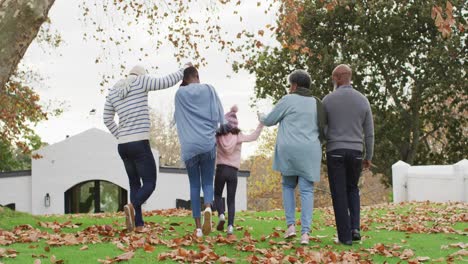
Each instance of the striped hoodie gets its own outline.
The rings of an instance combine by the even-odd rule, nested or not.
[[[119,144],[149,139],[150,125],[150,120],[148,102],[148,92],[169,88],[173,86],[182,80],[184,67],[178,71],[163,77],[157,78],[146,75],[138,75],[140,76],[131,75],[125,79],[119,81],[110,89],[105,102],[103,119],[105,124],[109,130],[118,140]],[[116,112],[119,118],[118,125],[114,119]]]

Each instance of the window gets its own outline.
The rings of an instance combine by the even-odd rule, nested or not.
[[[122,211],[124,206],[127,202],[127,191],[119,186],[107,181],[94,180],[92,181],[83,182],[74,186],[65,192],[65,213],[90,213],[113,212]]]

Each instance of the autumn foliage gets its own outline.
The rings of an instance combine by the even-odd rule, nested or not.
[[[259,213],[245,212],[238,214],[235,235],[227,236],[220,232],[198,239],[194,236],[190,216],[190,211],[173,209],[146,212],[148,233],[127,232],[124,228],[123,213],[43,217],[35,218],[22,216],[24,223],[7,229],[3,228],[4,222],[0,223],[0,261],[16,261],[23,263],[68,263],[74,259],[60,252],[82,252],[80,259],[83,263],[94,262],[110,264],[125,261],[140,263],[167,261],[198,263],[375,263],[404,261],[408,263],[437,262],[457,263],[466,259],[468,244],[462,240],[468,219],[463,203],[426,203],[386,204],[363,208],[361,226],[363,241],[352,247],[335,246],[332,242],[335,230],[333,212],[331,208],[318,209],[314,215],[313,229],[310,246],[300,246],[297,240],[283,240],[282,235],[285,230],[283,212],[263,212]],[[112,255],[103,255],[99,249],[103,244],[112,249]],[[426,247],[422,237],[432,240]],[[4,220],[4,212],[0,211],[0,219]],[[94,254],[84,253],[90,251]],[[379,239],[379,233],[383,233]]]

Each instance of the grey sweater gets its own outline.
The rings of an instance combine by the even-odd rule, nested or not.
[[[337,149],[349,149],[362,151],[364,141],[365,143],[365,160],[371,160],[373,155],[374,139],[374,130],[372,113],[368,99],[350,85],[338,87],[335,91],[327,95],[323,100],[324,109],[327,114],[328,123],[327,132],[327,152]]]

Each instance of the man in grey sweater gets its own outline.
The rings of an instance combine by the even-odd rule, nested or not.
[[[360,240],[360,200],[358,183],[362,168],[366,170],[370,168],[373,154],[374,138],[373,117],[368,99],[351,86],[352,70],[348,65],[343,64],[336,67],[332,73],[332,77],[335,90],[323,99],[324,108],[328,118],[327,139],[327,164],[329,181],[334,210],[339,242],[346,245],[352,245],[352,241]],[[363,156],[363,144],[365,148],[365,156]]]

